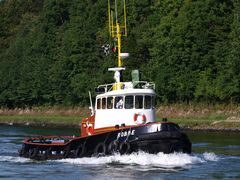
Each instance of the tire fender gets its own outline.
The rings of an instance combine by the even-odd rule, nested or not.
[[[79,144],[75,152],[75,157],[79,157],[80,158],[81,156],[82,158],[85,152],[85,148],[84,144],[80,144],[80,146]]]
[[[119,147],[119,150],[120,154],[126,154],[130,153],[131,149],[130,144],[127,142],[122,142]]]
[[[37,155],[38,153],[38,149],[40,148],[36,147],[35,148],[29,149],[29,157],[30,159],[34,159]]]
[[[27,149],[24,144],[21,149],[19,149],[18,153],[19,151],[19,156],[22,157],[27,153]]]
[[[45,150],[44,157],[44,159],[48,159],[52,154],[52,148],[50,146],[49,148]]]
[[[69,145],[65,147],[63,151],[63,157],[66,158],[69,156],[70,152],[71,149]]]
[[[114,140],[116,141],[111,141],[108,146],[108,149],[107,150],[109,154],[113,154],[118,151],[119,144],[118,141]]]
[[[98,155],[99,154],[106,154],[106,146],[104,142],[99,142],[101,143],[98,143],[94,150],[94,154]]]

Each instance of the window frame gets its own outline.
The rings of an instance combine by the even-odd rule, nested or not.
[[[144,109],[152,109],[152,95],[144,95],[144,104],[143,102]],[[150,104],[147,105],[150,105],[149,108],[147,108],[146,103],[146,97],[150,97]]]
[[[107,109],[107,98],[105,97],[100,98],[102,99],[102,108],[100,109]],[[104,106],[104,104],[105,104],[105,105]]]
[[[124,97],[126,96],[122,95],[119,95],[121,96],[114,96],[114,109],[124,109]],[[118,102],[121,100],[119,99],[117,103],[116,101],[116,98],[120,98],[122,99],[123,105],[122,103],[122,108],[116,108]]]
[[[124,109],[134,109],[134,97],[136,96],[132,95],[125,95],[124,98]],[[130,108],[126,108],[126,97],[132,97],[132,106]]]
[[[134,95],[134,109],[144,109],[144,95]],[[136,97],[138,96],[142,97],[142,108],[136,108]]]
[[[112,96],[106,97],[107,100],[106,103],[107,107],[106,105],[107,108],[106,109],[113,109],[114,107],[114,97]],[[109,102],[108,104],[110,98],[111,100],[111,105],[110,103],[111,107],[112,108],[109,108]]]
[[[101,109],[101,107],[102,103],[101,98],[97,98],[96,102],[97,100],[96,105],[96,109]]]

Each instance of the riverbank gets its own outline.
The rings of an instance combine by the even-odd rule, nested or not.
[[[193,106],[172,105],[170,106],[164,106],[158,107],[156,113],[158,122],[163,118],[168,118],[168,121],[175,122],[179,124],[183,128],[188,130],[221,131],[240,131],[240,109],[238,106],[230,107],[215,107],[211,106],[207,107]],[[79,128],[82,118],[87,117],[91,114],[88,108],[80,108],[82,107],[71,108],[53,107],[49,108],[45,107],[46,108],[20,109],[9,110],[7,109],[0,109],[0,124],[18,125],[33,126],[56,127],[64,127]]]

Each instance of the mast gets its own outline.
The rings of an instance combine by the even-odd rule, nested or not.
[[[122,77],[122,71],[126,69],[123,66],[123,59],[129,56],[129,54],[127,53],[122,53],[121,50],[122,50],[121,45],[121,40],[122,36],[127,36],[127,28],[126,23],[127,25],[126,18],[126,4],[125,0],[108,0],[108,8],[109,32],[110,36],[113,40],[113,51],[118,54],[117,55],[117,67],[115,68],[110,68],[107,70],[111,71],[115,71],[114,78],[118,84],[118,88],[116,89],[120,89],[120,84]],[[119,17],[122,15],[124,17]]]
[[[122,67],[123,65],[122,59],[128,54],[124,53],[121,53],[121,37],[124,36],[126,37],[127,36],[126,15],[126,4],[125,0],[113,0],[115,1],[108,0],[108,11],[109,29],[110,37],[112,37],[114,42],[113,43],[117,51],[117,55],[118,67]],[[120,15],[123,14],[123,18],[119,18],[119,14]],[[121,5],[122,7],[123,8],[119,8],[118,5]]]
[[[117,37],[118,47],[117,45],[118,49],[118,67],[122,67],[122,60],[120,55],[121,53],[121,31],[120,26],[117,22],[116,26],[117,28]]]

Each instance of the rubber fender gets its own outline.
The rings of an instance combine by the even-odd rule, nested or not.
[[[37,156],[38,152],[38,147],[30,149],[29,150],[29,158],[33,159]]]
[[[22,157],[27,153],[27,149],[25,145],[24,144],[20,150],[19,148],[19,152],[18,150],[19,153],[19,156]]]
[[[122,142],[119,147],[119,150],[120,154],[126,154],[130,153],[131,147],[130,149],[130,144],[127,142]]]
[[[71,149],[69,145],[65,147],[63,151],[63,157],[66,158],[69,156],[70,152]]]
[[[109,154],[112,154],[118,151],[119,144],[118,141],[114,140],[116,141],[111,141],[108,146],[108,150],[107,148]]]
[[[99,142],[101,143],[98,143],[94,150],[94,154],[98,155],[99,154],[106,154],[106,146],[104,142]]]
[[[174,144],[172,144],[169,149],[169,152],[167,153],[181,152],[183,152],[183,150],[182,146],[178,143]]]
[[[79,144],[75,152],[75,157],[83,157],[83,156],[85,152],[85,148],[84,144],[80,144],[80,146]]]
[[[52,148],[50,146],[46,151],[45,149],[44,158],[44,159],[48,159],[48,157],[52,155]]]

